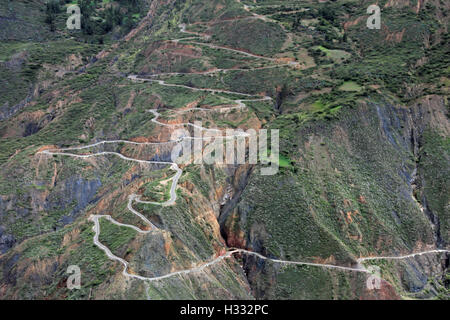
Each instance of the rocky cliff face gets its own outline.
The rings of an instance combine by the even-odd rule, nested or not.
[[[247,247],[264,255],[279,252],[274,256],[296,261],[306,255],[316,261],[327,261],[352,266],[360,254],[368,256],[384,252],[404,253],[424,250],[435,247],[445,248],[449,237],[442,238],[438,215],[432,214],[433,210],[423,208],[424,199],[416,196],[423,193],[422,187],[413,184],[427,179],[422,166],[426,160],[416,157],[418,144],[422,144],[428,131],[444,133],[449,128],[444,100],[430,95],[409,108],[398,107],[386,102],[371,102],[340,116],[333,124],[317,123],[297,135],[295,145],[301,146],[299,152],[300,173],[264,178],[252,174],[243,193],[235,203],[234,214],[229,216],[225,224],[226,236],[230,245]],[[276,297],[287,279],[283,277],[288,271],[278,269],[256,259],[250,258],[243,263],[258,298]],[[428,277],[445,274],[448,256],[434,262],[438,269],[428,269],[433,263],[418,268],[418,262],[411,258],[393,269],[399,269],[394,277],[408,282],[407,289],[417,293],[426,287]],[[306,286],[303,291],[296,293],[298,298],[337,298],[332,295],[334,283],[329,279],[328,286],[330,295],[320,296],[310,287]],[[385,282],[389,294],[383,290],[378,297],[391,298],[399,297],[395,289]],[[272,280],[261,286],[261,274],[270,274]],[[335,276],[326,272],[317,276],[324,279]],[[445,210],[437,209],[443,220],[447,221]],[[351,285],[349,291],[352,295],[359,291]],[[362,160],[359,166],[354,166],[356,158]],[[313,216],[311,221],[301,208]],[[364,179],[358,178],[359,172],[364,172]],[[374,296],[371,293],[358,292],[362,295]],[[308,158],[308,149],[314,152]],[[446,171],[445,165],[439,169]]]

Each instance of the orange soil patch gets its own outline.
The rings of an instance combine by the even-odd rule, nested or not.
[[[200,100],[195,100],[197,101],[194,101],[190,103],[187,104],[184,109],[189,109],[197,107],[199,104]]]
[[[358,24],[363,20],[366,18],[364,17],[358,17],[357,19],[350,21],[344,23],[343,26],[344,30],[348,30],[347,29]]]
[[[367,204],[366,198],[362,195],[360,195],[358,201],[362,204]]]
[[[344,198],[343,203],[345,207],[350,207],[351,205],[351,201],[347,199],[345,199]]]
[[[323,259],[325,258],[317,257],[313,257],[313,263],[324,264],[336,264],[336,260],[334,256],[328,256],[330,257]]]
[[[158,141],[157,141],[153,138],[145,137],[139,136],[141,137],[135,137],[130,139],[130,141],[135,142],[141,143],[154,142],[160,142]]]
[[[127,102],[126,108],[130,109],[132,107],[134,100],[135,96],[136,98],[136,93],[133,89],[130,93],[130,96]]]
[[[344,213],[341,209],[339,212],[345,219],[347,224],[349,224],[353,222],[353,218],[357,215],[361,213],[357,210],[351,211],[353,210],[348,211]]]
[[[277,58],[276,61],[280,63],[284,63],[293,62],[295,61],[295,58],[291,57],[280,57],[282,58]]]
[[[46,150],[57,149],[58,149],[57,146],[53,145],[44,145],[46,146],[42,146],[40,149],[39,148],[37,152],[41,152]]]
[[[387,33],[385,39],[387,42],[391,42],[398,43],[402,41],[404,34],[406,29],[405,28],[401,31],[397,32],[389,32],[389,29],[385,26],[383,26],[383,31]]]

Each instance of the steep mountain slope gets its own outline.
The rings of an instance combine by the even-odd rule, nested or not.
[[[8,3],[15,18],[3,12],[0,22],[9,25],[17,18],[47,30],[35,36],[2,34],[1,78],[0,147],[0,298],[93,299],[362,299],[449,298],[449,120],[448,4],[438,0],[378,1],[383,13],[381,30],[366,28],[368,1],[315,1],[155,0],[142,2],[137,11],[116,0],[111,6],[137,22],[108,26],[107,6],[93,1],[81,32],[64,31],[64,10],[56,11],[53,25],[44,22],[43,1]],[[194,121],[201,121],[201,128],[280,129],[280,171],[267,177],[260,174],[261,165],[172,165],[170,155],[176,143],[171,133],[181,127],[192,131]],[[82,289],[67,290],[68,265],[77,265],[81,268]],[[381,288],[371,291],[366,284],[369,265],[381,269]],[[40,12],[41,20],[32,20],[32,12]],[[364,257],[380,257],[375,260],[360,260]]]

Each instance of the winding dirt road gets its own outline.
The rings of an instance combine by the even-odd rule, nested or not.
[[[363,263],[374,260],[396,260],[412,258],[420,255],[444,253],[449,253],[449,250],[437,249],[400,256],[387,256],[365,257],[359,258],[355,267],[350,267],[328,264],[299,261],[291,261],[269,258],[258,253],[243,249],[232,249],[220,256],[189,269],[172,272],[164,275],[152,277],[145,277],[132,272],[127,261],[113,254],[110,249],[99,241],[100,229],[100,219],[105,219],[118,226],[132,229],[141,234],[149,234],[160,231],[143,215],[133,208],[133,202],[158,205],[165,207],[175,205],[177,199],[176,188],[183,171],[176,163],[172,162],[140,160],[128,157],[116,152],[106,151],[88,154],[76,154],[69,151],[83,150],[101,145],[117,143],[124,143],[138,145],[156,145],[181,143],[184,139],[194,139],[190,137],[184,137],[175,141],[157,142],[137,142],[122,140],[101,141],[85,146],[40,151],[41,154],[67,156],[83,159],[100,156],[111,155],[119,157],[124,160],[147,164],[169,165],[171,170],[175,171],[175,175],[171,179],[170,196],[169,200],[162,202],[143,201],[135,194],[129,195],[127,209],[148,225],[151,230],[143,230],[133,225],[120,223],[108,215],[91,215],[88,220],[94,223],[93,229],[94,233],[93,243],[102,250],[110,260],[117,261],[123,265],[122,274],[126,277],[149,282],[163,280],[171,277],[187,275],[191,273],[201,272],[205,269],[237,254],[245,254],[276,263],[290,265],[304,265],[323,268],[335,269],[344,271],[369,273]],[[167,83],[163,80],[152,78],[160,76],[174,76],[186,73],[163,73],[150,75],[151,78],[142,78],[135,75],[129,75],[127,79],[134,81],[156,83],[163,86],[184,88],[189,90],[223,94],[229,94],[248,97],[248,99],[235,99],[236,108],[246,108],[245,101],[269,101],[273,99],[267,96],[263,97],[246,93],[218,89],[204,88],[197,88],[183,85]],[[194,34],[196,37],[168,40],[173,42],[186,41],[192,44],[233,52],[254,58],[277,62],[275,58],[264,57],[240,50],[207,43],[191,41],[202,37],[198,33],[186,31],[186,25],[180,25],[180,31],[187,34]],[[169,124],[158,121],[160,114],[155,108],[150,111],[155,117],[151,120],[159,125],[172,127],[183,126],[190,126],[202,130],[223,131],[218,129],[205,128],[191,123]],[[197,74],[207,74],[240,70],[247,71],[259,69],[298,65],[298,61],[251,69],[217,69]],[[190,108],[192,109],[177,111],[184,112],[192,110],[207,111],[212,111],[221,109]],[[253,16],[264,20],[273,20],[254,13]],[[234,138],[241,133],[231,136],[223,136],[223,138]],[[146,291],[147,297],[150,298],[147,289]]]

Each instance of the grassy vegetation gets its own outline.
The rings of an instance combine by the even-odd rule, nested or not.
[[[189,2],[187,7],[183,15],[183,22],[186,23],[205,22],[210,21],[212,17],[219,19],[229,19],[235,17],[240,17],[249,16],[249,13],[244,10],[236,1],[230,0],[213,0],[206,2],[199,0],[194,0]]]
[[[244,49],[256,54],[267,56],[271,56],[278,52],[286,39],[286,35],[282,29],[278,24],[274,23],[263,22],[259,20],[251,21],[241,20],[237,20],[228,23],[224,23],[216,25],[212,28],[212,39],[221,44],[240,49]]]
[[[443,8],[426,5],[417,13],[388,6],[383,9],[383,28],[379,33],[365,28],[364,19],[344,29],[343,24],[367,13],[354,0],[329,3],[272,1],[174,1],[158,7],[141,32],[114,47],[108,46],[129,31],[147,12],[149,1],[77,1],[87,13],[82,22],[83,31],[63,32],[68,1],[54,1],[40,11],[36,1],[16,1],[0,8],[0,17],[16,11],[24,26],[11,33],[17,23],[10,19],[0,27],[0,107],[8,103],[8,109],[35,91],[32,101],[8,120],[0,122],[0,210],[0,223],[17,244],[7,255],[7,259],[19,258],[17,297],[87,299],[91,293],[122,298],[116,286],[107,287],[119,270],[92,241],[92,224],[85,221],[88,214],[111,214],[115,219],[144,228],[142,221],[126,209],[128,193],[137,192],[150,201],[167,201],[170,181],[164,186],[159,182],[174,173],[168,169],[157,170],[109,156],[83,160],[61,156],[47,157],[34,155],[43,144],[67,147],[107,139],[167,140],[169,132],[152,122],[154,116],[145,110],[161,108],[164,120],[204,120],[205,125],[231,128],[252,126],[280,130],[280,172],[274,176],[259,176],[259,165],[249,169],[248,183],[244,173],[221,167],[190,165],[183,168],[176,205],[169,207],[138,203],[132,205],[165,232],[141,242],[134,230],[117,226],[101,219],[100,241],[121,257],[130,254],[134,268],[152,274],[162,274],[173,268],[189,268],[216,255],[224,246],[215,220],[223,208],[220,204],[225,189],[232,188],[237,204],[226,223],[233,223],[228,239],[237,238],[249,249],[286,260],[313,261],[351,265],[359,255],[406,252],[436,244],[429,219],[419,208],[416,199],[439,220],[441,243],[448,244],[448,160],[449,144],[444,102],[409,108],[425,95],[441,95],[448,88],[448,37],[436,12]],[[247,277],[257,298],[358,298],[365,278],[307,266],[274,267],[270,262],[262,267],[249,259]],[[270,57],[287,57],[312,61],[297,69],[292,66],[257,70],[235,70],[207,75],[192,74],[161,78],[168,82],[200,88],[215,88],[263,96],[268,95],[274,100],[246,102],[250,110],[230,112],[185,115],[172,112],[193,103],[201,107],[235,104],[234,99],[244,98],[237,94],[217,94],[151,83],[135,83],[125,78],[126,74],[205,71],[215,68],[251,69],[273,64],[265,60],[181,41],[177,44],[165,40],[188,36],[179,32],[178,23],[210,22],[187,27],[213,36],[207,42]],[[214,279],[201,283],[203,278],[175,279],[150,289],[155,297],[230,297],[229,293],[245,295],[231,263],[214,268]],[[169,148],[116,145],[77,151],[81,153],[111,150],[142,159],[166,158]],[[413,269],[380,261],[384,275],[400,293]],[[83,271],[82,289],[66,293],[63,289],[66,268],[77,263]],[[235,19],[250,16],[241,4],[264,6],[249,9],[260,14],[272,14],[270,22],[259,19]],[[28,262],[35,272],[37,264],[49,275],[26,279]],[[410,179],[416,167],[420,182],[414,194]],[[8,297],[14,295],[16,288],[0,281]],[[419,140],[419,154],[415,153],[411,134]],[[131,285],[125,295],[136,289],[137,298],[144,290]],[[30,5],[32,17],[23,15],[25,3]],[[99,60],[92,58],[103,49],[108,49]],[[439,298],[449,293],[437,285]],[[72,215],[73,221],[66,225],[61,219]],[[9,271],[1,267],[1,279]]]
[[[444,177],[448,176],[448,157],[450,153],[450,139],[441,135],[437,132],[429,129],[424,132],[423,143],[423,147],[420,152],[418,164],[425,181],[422,193],[419,197],[420,201],[425,201],[432,213],[438,217],[440,223],[439,227],[439,231],[443,241],[447,242],[450,238],[450,228],[449,224],[450,218],[449,212],[446,208],[449,200],[449,195],[447,191],[450,187],[449,181]]]
[[[361,253],[390,251],[394,247],[411,246],[422,237],[426,241],[431,241],[432,237],[427,225],[426,218],[411,200],[399,198],[398,193],[405,187],[405,182],[396,173],[399,169],[392,165],[385,157],[409,157],[407,150],[393,150],[398,147],[387,144],[381,140],[373,141],[377,135],[378,120],[372,119],[369,127],[354,122],[355,117],[372,112],[367,110],[361,111],[346,110],[339,115],[338,125],[321,121],[304,126],[294,136],[290,143],[282,143],[281,149],[285,151],[291,146],[290,156],[293,167],[291,171],[281,171],[281,175],[266,177],[253,176],[243,195],[239,208],[246,218],[241,225],[248,233],[258,231],[261,237],[252,241],[251,245],[265,247],[271,254],[292,260],[304,260],[313,257],[326,258],[332,256],[338,261],[348,261],[353,253],[356,257]],[[333,132],[341,128],[347,133],[350,146],[345,147],[339,137],[333,137]],[[396,217],[393,212],[404,212],[400,218]],[[377,229],[372,228],[374,224],[378,225]],[[392,212],[388,216],[384,212]],[[391,245],[385,246],[386,241]]]
[[[355,82],[351,81],[347,81],[343,83],[338,89],[342,91],[360,91],[362,90],[361,86],[360,86]]]
[[[120,227],[116,225],[105,219],[100,219],[100,231],[99,241],[106,246],[114,253],[121,252],[119,251],[126,252],[127,246],[131,241],[135,239],[138,233],[134,229],[128,228]]]

